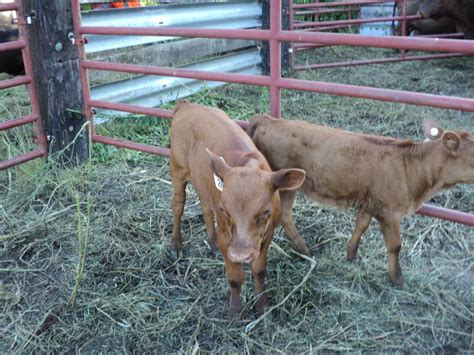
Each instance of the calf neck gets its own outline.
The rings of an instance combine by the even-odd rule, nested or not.
[[[192,183],[198,193],[207,231],[208,243],[213,253],[218,246],[224,258],[227,277],[231,291],[229,312],[232,317],[241,310],[240,291],[244,278],[242,263],[250,263],[255,282],[257,298],[255,310],[262,313],[267,303],[264,287],[267,259],[267,252],[273,236],[274,227],[279,221],[281,212],[279,190],[299,188],[306,177],[304,171],[297,169],[286,169],[273,172],[263,155],[259,152],[247,134],[221,110],[184,102],[176,105],[171,127],[171,143],[170,168],[173,190],[172,206],[174,217],[172,247],[175,252],[182,248],[182,239],[180,226],[185,200],[185,189],[188,182]],[[217,228],[213,225],[215,216],[217,221]]]
[[[403,282],[398,258],[401,245],[400,236],[400,221],[402,217],[413,213],[427,200],[439,191],[459,183],[474,183],[474,138],[469,132],[444,132],[438,124],[429,120],[423,121],[423,129],[429,141],[417,143],[390,138],[353,133],[299,121],[278,120],[266,115],[258,115],[250,123],[248,132],[258,148],[266,157],[272,168],[276,169],[289,168],[300,168],[307,172],[306,180],[300,189],[308,196],[318,202],[346,208],[353,207],[358,211],[355,229],[347,246],[347,260],[355,260],[360,240],[373,217],[379,222],[387,248],[389,259],[389,277],[394,285],[401,286]],[[296,194],[294,190],[281,193],[282,211],[282,223],[286,232],[296,239],[298,234],[292,219],[291,210]]]

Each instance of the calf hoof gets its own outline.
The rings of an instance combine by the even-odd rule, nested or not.
[[[229,319],[231,320],[237,317],[238,315],[241,311],[241,306],[235,307],[229,306],[229,313],[228,311]]]
[[[346,248],[347,256],[347,260],[350,261],[356,261],[357,259],[357,246],[353,246],[349,243],[348,243]]]
[[[391,283],[393,287],[402,288],[403,288],[404,281],[402,276],[400,275],[392,276],[394,275],[389,275]]]
[[[268,302],[268,298],[266,294],[259,296],[254,305],[254,311],[257,317],[258,317],[264,314],[265,310],[267,307]]]
[[[357,254],[356,252],[350,253],[348,250],[347,255],[347,260],[353,262],[351,261],[356,261],[357,259]]]
[[[169,251],[170,258],[174,261],[178,260],[179,257],[181,253],[181,249],[176,249],[172,247]]]
[[[392,286],[395,287],[402,289],[404,284],[403,278],[398,278],[400,279],[391,279]]]
[[[295,247],[297,251],[301,254],[306,256],[310,256],[311,253],[310,252],[309,248],[308,248],[303,240],[299,240],[301,241],[295,241]]]

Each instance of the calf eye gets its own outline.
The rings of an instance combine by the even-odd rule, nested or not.
[[[264,212],[259,216],[258,217],[256,221],[257,226],[262,226],[267,223],[268,219],[270,218],[271,214],[270,210],[267,210]]]
[[[229,214],[227,212],[223,207],[219,207],[219,209],[224,216],[228,219],[230,219],[231,218]]]

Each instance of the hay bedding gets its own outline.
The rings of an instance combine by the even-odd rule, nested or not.
[[[108,152],[113,163],[91,164],[71,170],[60,171],[34,162],[1,174],[0,241],[0,352],[167,352],[269,352],[273,353],[331,351],[418,352],[449,352],[472,351],[473,230],[467,227],[421,216],[406,218],[402,226],[401,264],[406,282],[405,289],[391,288],[386,274],[387,264],[385,247],[377,225],[373,223],[363,237],[357,263],[345,261],[345,245],[353,229],[354,214],[314,204],[301,195],[294,206],[295,223],[314,254],[310,261],[296,256],[279,228],[270,252],[267,283],[272,311],[257,320],[252,313],[253,287],[249,272],[242,292],[244,308],[242,319],[230,321],[226,319],[227,286],[222,256],[211,258],[205,240],[205,227],[200,213],[196,192],[189,186],[183,226],[184,254],[175,262],[168,257],[168,249],[172,220],[170,205],[171,190],[166,159],[138,155],[122,157],[123,151]],[[421,139],[421,118],[434,116],[449,127],[474,130],[473,114],[411,106],[284,91],[284,115],[358,131]],[[299,77],[381,86],[473,97],[474,61],[470,58],[298,73]],[[240,119],[266,107],[268,98],[264,89],[230,86],[215,92],[197,95],[195,101],[218,105]],[[459,186],[434,198],[436,204],[474,213],[474,188]],[[90,221],[90,240],[87,246],[82,279],[74,303],[70,303],[80,261],[78,230],[87,235],[87,221]],[[19,109],[3,97],[3,109],[14,115]]]

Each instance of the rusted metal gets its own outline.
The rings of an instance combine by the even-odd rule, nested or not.
[[[15,41],[0,43],[0,52],[5,51],[15,50],[22,49],[25,45],[24,41],[20,40],[17,40]]]
[[[8,160],[2,161],[0,161],[0,170],[6,169],[23,163],[40,157],[44,156],[44,151],[40,149],[35,150],[15,157]]]
[[[465,54],[459,53],[447,53],[445,54],[422,55],[418,56],[410,56],[390,58],[386,58],[363,60],[358,60],[338,62],[306,65],[295,65],[293,69],[297,71],[301,70],[314,69],[330,68],[346,66],[353,66],[371,64],[379,64],[392,63],[406,61],[426,60],[439,59],[444,59],[454,57],[466,56]],[[301,48],[301,50],[314,49],[313,48]]]
[[[14,87],[22,85],[25,85],[31,82],[31,77],[27,75],[23,76],[18,76],[11,79],[4,80],[0,81],[0,90],[3,89]]]
[[[450,209],[440,207],[428,204],[423,204],[422,207],[415,213],[423,215],[437,218],[447,220],[454,222],[463,224],[474,227],[474,215],[467,213]]]
[[[39,117],[34,114],[31,114],[26,116],[15,119],[9,120],[4,122],[0,122],[0,131],[6,130],[9,129],[23,125],[36,121]]]

